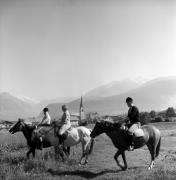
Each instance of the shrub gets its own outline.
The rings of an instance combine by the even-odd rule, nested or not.
[[[155,118],[156,116],[156,112],[153,110],[149,113],[151,118]]]
[[[169,107],[166,111],[166,117],[175,117],[176,115],[175,111],[173,107]]]
[[[154,122],[164,122],[165,121],[163,117],[161,116],[159,116],[155,118]]]
[[[151,118],[148,112],[141,112],[140,115],[140,120],[141,124],[145,124],[150,123],[151,119]]]

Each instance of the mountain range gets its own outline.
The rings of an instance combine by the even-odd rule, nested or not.
[[[125,99],[129,96],[133,97],[135,104],[139,107],[140,111],[161,110],[165,109],[170,106],[176,106],[176,77],[161,77],[145,82],[137,81],[130,79],[126,79],[121,81],[113,82],[104,85],[96,88],[86,93],[83,98],[84,112],[97,112],[101,114],[120,114],[128,111],[128,109],[125,103]],[[33,101],[28,98],[22,98],[16,97],[6,92],[0,94],[0,120],[15,120],[19,117],[37,116],[41,111],[43,107],[48,106],[52,117],[55,117],[61,114],[61,105],[64,103],[68,104],[71,112],[74,113],[78,112],[79,109],[80,99],[71,97],[67,98],[58,98],[49,100],[45,100],[40,102]]]

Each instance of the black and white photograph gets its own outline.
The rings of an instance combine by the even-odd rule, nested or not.
[[[171,0],[0,0],[0,180],[132,180],[176,180],[176,175],[176,0]]]

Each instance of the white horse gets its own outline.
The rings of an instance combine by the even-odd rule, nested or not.
[[[83,126],[79,126],[81,127],[73,127],[66,131],[65,133],[67,138],[64,141],[64,146],[68,147],[77,145],[77,144],[81,143],[82,145],[82,155],[79,163],[80,165],[84,165],[88,163],[88,155],[92,153],[94,143],[94,139],[90,137],[91,131],[91,130]],[[51,146],[58,147],[59,143],[59,139],[58,134],[59,127],[55,126],[39,126],[38,128],[33,131],[31,140],[36,143],[39,143],[40,139],[42,138],[43,141],[48,142]],[[84,157],[85,159],[84,164],[83,161]]]

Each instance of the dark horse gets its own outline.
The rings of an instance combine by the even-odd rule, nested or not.
[[[112,141],[114,145],[118,150],[114,156],[114,158],[118,166],[124,170],[128,169],[127,168],[127,164],[126,159],[125,152],[128,148],[128,142],[127,138],[128,138],[126,130],[123,127],[122,129],[122,124],[105,121],[99,121],[101,122],[96,122],[95,126],[91,134],[91,137],[94,138],[99,135],[103,133],[107,133],[106,134]],[[151,155],[151,162],[148,169],[152,169],[154,162],[155,159],[159,154],[161,139],[161,135],[159,130],[153,126],[149,125],[144,125],[141,127],[144,133],[144,136],[139,138],[135,138],[134,143],[134,147],[135,149],[143,147],[145,145],[147,145]],[[124,161],[124,167],[118,160],[119,155],[122,155],[123,163]]]
[[[12,134],[17,133],[15,132],[19,132],[21,131],[25,137],[27,141],[27,145],[29,146],[29,150],[26,155],[28,159],[29,157],[29,156],[32,152],[33,157],[35,157],[35,149],[40,149],[36,146],[36,142],[35,144],[31,139],[34,128],[35,130],[36,128],[37,127],[33,125],[29,125],[25,123],[23,119],[18,119],[18,121],[10,128],[9,132]],[[45,141],[43,141],[43,147],[45,148],[53,146],[49,143],[50,142]],[[70,153],[70,147],[67,147],[67,149],[63,149],[65,153],[69,155]],[[55,152],[58,152],[58,149],[55,149]]]

